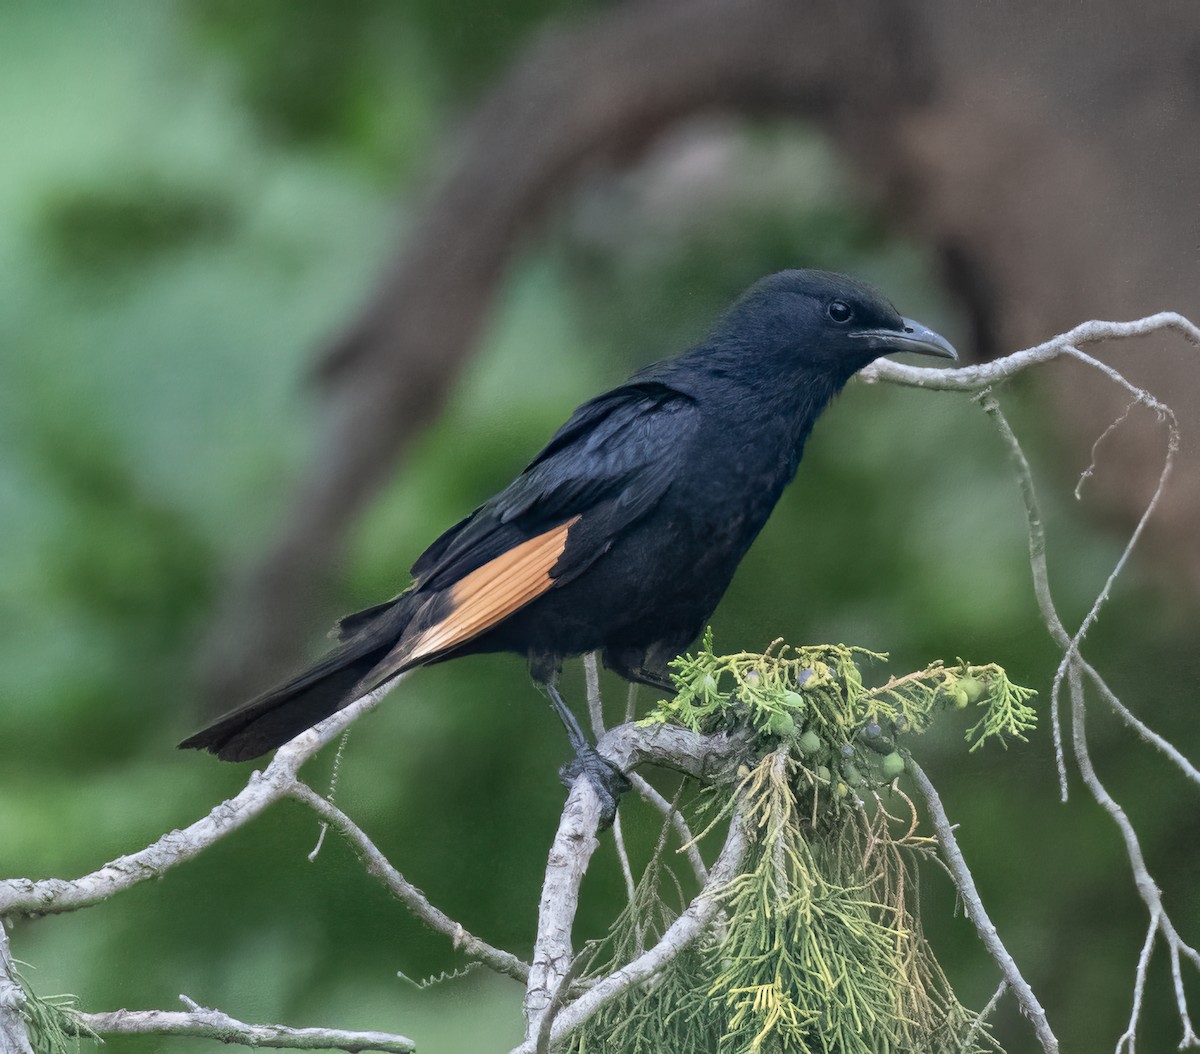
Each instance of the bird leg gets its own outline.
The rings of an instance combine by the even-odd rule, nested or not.
[[[568,787],[581,775],[586,777],[592,785],[600,801],[601,815],[599,830],[604,830],[611,826],[615,818],[620,795],[629,790],[631,786],[629,779],[614,763],[601,756],[588,741],[576,717],[563,700],[553,679],[543,682],[553,707],[564,726],[576,758],[559,768],[560,779]]]
[[[663,663],[650,661],[651,657],[643,649],[630,649],[606,648],[603,653],[603,660],[606,667],[631,683],[643,685],[663,693],[672,698],[677,694],[677,688],[671,680],[667,667]]]
[[[661,692],[673,699],[678,692],[678,688],[668,676],[661,675],[644,667],[630,672],[628,678],[631,683],[643,685]]]

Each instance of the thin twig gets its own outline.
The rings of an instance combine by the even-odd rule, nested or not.
[[[70,1010],[64,1012],[68,1022],[100,1034],[144,1034],[200,1037],[231,1044],[297,1050],[339,1050],[347,1052],[378,1051],[390,1054],[412,1054],[416,1049],[415,1042],[405,1037],[384,1032],[339,1030],[322,1028],[292,1028],[280,1025],[252,1025],[241,1022],[220,1011],[201,1007],[181,995],[190,1008],[187,1012],[154,1010],[138,1011],[120,1010],[107,1013],[86,1013]]]
[[[1177,1007],[1184,1033],[1180,1046],[1200,1045],[1190,1019],[1180,968],[1181,953],[1200,967],[1200,955],[1181,939],[1162,905],[1159,891],[1148,871],[1132,823],[1096,776],[1086,744],[1086,716],[1082,677],[1088,676],[1113,710],[1144,739],[1156,747],[1194,781],[1200,783],[1200,772],[1171,744],[1150,729],[1126,708],[1100,675],[1078,652],[1080,640],[1094,618],[1162,493],[1178,443],[1178,432],[1172,411],[1116,374],[1115,378],[1140,401],[1154,408],[1172,426],[1167,454],[1156,490],[1114,570],[1075,636],[1067,633],[1058,615],[1050,590],[1046,563],[1044,531],[1029,464],[1012,429],[989,392],[981,401],[1010,449],[1025,504],[1036,599],[1044,621],[1054,641],[1065,650],[1052,689],[1052,710],[1058,766],[1064,799],[1066,795],[1066,771],[1059,712],[1060,691],[1064,677],[1069,683],[1072,706],[1073,748],[1078,767],[1091,796],[1112,816],[1123,836],[1136,887],[1150,914],[1149,931],[1138,962],[1129,1027],[1118,1041],[1117,1050],[1132,1054],[1155,932],[1161,932],[1167,940]],[[1112,377],[1116,372],[1081,355]]]
[[[597,655],[595,651],[586,653],[583,657],[589,715],[593,733],[597,741],[604,735],[605,729],[602,700],[600,691]],[[618,810],[612,826],[616,850],[625,882],[628,900],[632,902],[635,895],[635,883],[624,837],[620,811]]]
[[[225,836],[245,825],[276,801],[286,796],[299,768],[327,743],[338,737],[351,722],[372,709],[402,677],[365,696],[278,749],[265,770],[252,772],[246,786],[236,795],[216,806],[205,816],[183,829],[172,831],[140,851],[117,858],[96,871],[75,880],[50,879],[35,881],[23,878],[0,880],[0,917],[45,915],[85,908],[140,883],[163,875],[167,870],[194,857]]]
[[[1081,672],[1077,664],[1071,664],[1068,677],[1072,706],[1073,752],[1082,777],[1093,797],[1110,815],[1122,835],[1133,874],[1135,888],[1168,945],[1177,1010],[1183,1031],[1179,1047],[1200,1046],[1200,1039],[1195,1032],[1191,1021],[1180,969],[1180,955],[1187,957],[1200,970],[1200,953],[1181,939],[1162,903],[1161,894],[1148,869],[1133,825],[1122,808],[1109,793],[1095,772],[1086,739],[1086,712]],[[1139,970],[1134,996],[1135,1004],[1140,1006],[1141,990],[1145,981],[1145,973]],[[1136,1018],[1131,1020],[1130,1033],[1136,1028]]]
[[[679,809],[642,776],[634,771],[627,774],[633,786],[641,796],[669,820],[679,839],[684,852],[699,883],[703,886],[708,876],[708,870],[696,844],[696,837]]]
[[[1125,706],[1094,667],[1080,656],[1078,661],[1082,671],[1093,683],[1111,709],[1143,739],[1161,752],[1190,780],[1200,786],[1200,771],[1170,742],[1147,726]]]
[[[340,774],[341,764],[345,749],[349,740],[350,730],[348,729],[342,733],[334,758],[326,798],[330,803],[334,803]],[[317,841],[314,847],[307,857],[310,862],[315,862],[318,857],[323,846],[328,827],[327,822],[322,822],[319,826],[319,832]]]
[[[586,653],[583,657],[583,664],[585,673],[586,695],[592,732],[597,740],[604,734],[606,727],[604,722],[602,700],[600,692],[598,661],[596,651]]]
[[[417,917],[433,929],[449,937],[456,948],[494,970],[523,982],[528,978],[531,967],[510,953],[495,947],[467,931],[463,926],[430,903],[424,893],[403,876],[353,820],[332,803],[297,779],[287,788],[287,794],[313,810],[351,845],[368,873],[380,881]]]
[[[1008,989],[1008,980],[1001,980],[997,989],[985,1007],[979,1012],[963,1040],[960,1050],[960,1054],[971,1054],[974,1042],[979,1033],[1005,993]]]
[[[939,795],[928,777],[908,752],[904,751],[906,767],[928,805],[932,822],[948,865],[953,875],[956,889],[983,943],[1012,989],[1024,1013],[1031,1021],[1038,1039],[1047,1054],[1057,1054],[1059,1046],[1042,1007],[1005,946],[983,905],[973,878],[959,846]]]
[[[1157,914],[1152,914],[1145,939],[1139,957],[1136,969],[1133,1000],[1128,1027],[1119,1039],[1116,1048],[1115,1054],[1136,1054],[1136,1031],[1140,1018],[1148,968],[1159,929],[1159,920]]]
[[[1107,600],[1114,584],[1126,565],[1150,518],[1158,506],[1173,468],[1175,456],[1179,448],[1180,436],[1178,422],[1173,410],[1127,380],[1116,370],[1073,347],[1066,347],[1066,352],[1104,373],[1121,386],[1138,401],[1152,408],[1169,429],[1167,450],[1156,488],[1145,508],[1119,557],[1077,631],[1070,637],[1054,678],[1052,694],[1057,699],[1068,668],[1078,660],[1080,643],[1098,617],[1101,608]]]
[[[1042,514],[1033,481],[1031,469],[1020,443],[991,391],[987,389],[979,398],[980,405],[992,419],[1006,444],[1016,473],[1026,515],[1029,556],[1036,602],[1052,638],[1063,649],[1069,649],[1070,638],[1058,615],[1050,588],[1046,554],[1046,542]],[[1051,721],[1061,799],[1065,802],[1068,796],[1067,772],[1061,722],[1059,694],[1056,688],[1051,695]]]

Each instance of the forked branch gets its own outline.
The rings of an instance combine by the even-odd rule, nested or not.
[[[1133,823],[1096,774],[1086,740],[1085,678],[1090,681],[1113,712],[1147,742],[1167,757],[1190,781],[1200,786],[1200,771],[1177,748],[1147,726],[1126,707],[1096,669],[1080,655],[1081,641],[1094,623],[1163,495],[1181,439],[1174,411],[1150,393],[1132,384],[1117,370],[1080,350],[1081,345],[1163,331],[1179,332],[1192,344],[1200,347],[1200,328],[1176,313],[1164,312],[1129,323],[1090,321],[1046,343],[978,367],[942,371],[918,369],[881,361],[870,369],[870,379],[884,379],[907,386],[980,392],[980,404],[993,420],[1009,450],[1025,508],[1034,591],[1044,623],[1063,654],[1052,685],[1052,721],[1062,796],[1067,796],[1067,770],[1060,712],[1061,689],[1067,683],[1071,700],[1073,754],[1082,779],[1092,797],[1114,820],[1125,844],[1135,887],[1149,914],[1148,930],[1136,968],[1131,1014],[1128,1027],[1117,1042],[1116,1054],[1134,1054],[1149,964],[1158,934],[1165,938],[1177,1010],[1183,1031],[1179,1049],[1200,1046],[1190,1015],[1182,974],[1183,959],[1200,969],[1200,953],[1181,938],[1163,904],[1159,888],[1149,871]],[[1155,490],[1122,551],[1077,630],[1072,633],[1062,624],[1050,587],[1043,520],[1028,461],[990,386],[1034,364],[1066,356],[1103,373],[1131,397],[1131,405],[1147,406],[1168,429],[1164,459]],[[1098,439],[1092,451],[1128,417],[1129,407]],[[1030,1014],[1029,996],[1012,984],[1026,1014]],[[1080,483],[1090,476],[1095,460],[1080,477]],[[1014,982],[999,957],[1009,983]]]

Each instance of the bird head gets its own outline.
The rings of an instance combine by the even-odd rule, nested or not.
[[[900,351],[954,360],[958,357],[950,342],[921,323],[901,316],[885,296],[869,284],[849,276],[824,271],[795,269],[772,274],[755,283],[728,311],[717,329],[736,336],[739,343],[789,356],[796,364],[815,367],[845,379],[877,358]]]

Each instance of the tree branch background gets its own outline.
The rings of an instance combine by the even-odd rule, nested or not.
[[[6,8],[0,74],[14,120],[0,186],[8,383],[0,394],[0,499],[6,539],[0,561],[5,737],[0,775],[0,856],[5,874],[73,875],[152,839],[240,785],[245,774],[170,749],[216,696],[222,706],[319,643],[330,615],[388,593],[432,535],[509,478],[576,401],[684,342],[740,287],[770,268],[807,263],[860,271],[882,283],[902,305],[983,356],[1035,342],[1088,317],[1132,318],[1166,307],[1197,317],[1200,229],[1195,192],[1198,18],[1187,5],[1103,3],[1053,19],[1034,6],[718,3],[587,6],[532,2],[455,18],[433,3],[400,12],[365,0],[349,5],[182,3]],[[968,401],[857,385],[822,423],[794,487],[745,565],[715,624],[719,643],[758,648],[778,634],[889,648],[897,669],[960,653],[995,657],[1019,680],[1047,690],[1059,662],[1028,585],[1024,516],[996,432]],[[76,917],[22,923],[11,937],[39,992],[75,991],[89,1008],[174,1005],[180,991],[244,1020],[399,1030],[430,1050],[463,1048],[521,1025],[515,987],[477,975],[420,992],[404,982],[462,964],[371,883],[336,840],[309,866],[313,817],[286,807],[171,876]],[[547,845],[560,809],[561,736],[515,660],[470,660],[413,677],[346,747],[338,800],[451,916],[491,943],[528,951]],[[988,906],[1063,1037],[1096,1050],[1122,1032],[1145,920],[1112,825],[1076,797],[1059,810],[1050,736],[1008,754],[961,757],[950,728],[921,758],[944,794]],[[1123,697],[1184,750],[1196,742],[1189,700],[1200,680],[1195,650],[1198,373],[1179,345],[1112,348],[1113,362],[1180,412],[1184,447],[1161,517],[1088,644]],[[1068,626],[1082,618],[1157,478],[1162,434],[1145,413],[1108,439],[1080,506],[1069,495],[1093,441],[1125,404],[1058,367],[1004,395],[1041,479],[1058,603]],[[1139,824],[1153,873],[1195,883],[1194,802],[1117,723],[1089,725],[1094,763]],[[982,1006],[996,981],[942,887],[926,922],[966,1001]],[[625,889],[615,858],[602,850],[587,876],[578,936],[601,933]],[[1166,982],[1147,988],[1145,1050],[1178,1042]],[[675,52],[724,57],[701,85]],[[655,828],[628,829],[631,853],[645,859]],[[1000,1035],[1027,1036],[1002,1004]]]

